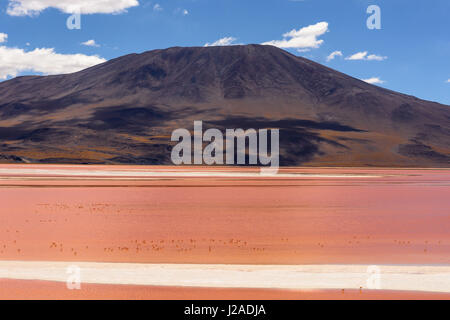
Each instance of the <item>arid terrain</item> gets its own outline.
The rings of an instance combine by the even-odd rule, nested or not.
[[[450,173],[449,169],[399,169],[283,168],[276,177],[261,176],[257,168],[163,167],[119,166],[1,165],[0,171],[0,277],[2,298],[62,297],[71,298],[201,298],[213,293],[214,297],[265,298],[448,298],[450,287],[448,283],[450,266],[450,204],[449,193]],[[65,289],[65,265],[79,265],[87,271],[81,292]],[[368,289],[365,282],[367,265],[381,267],[382,291]],[[167,280],[156,278],[157,271],[139,274],[138,267],[167,269]],[[99,279],[115,269],[127,268],[122,280],[114,276]],[[242,271],[246,270],[246,282],[238,281],[238,288],[232,285]],[[311,283],[301,280],[305,272],[310,275]],[[202,277],[197,279],[191,268],[200,270]],[[236,271],[228,270],[227,266],[239,265]],[[332,279],[324,284],[313,279]],[[52,294],[47,288],[56,288]]]
[[[247,45],[245,46],[172,48],[127,55],[76,73],[63,75],[19,77],[0,83],[0,163],[100,164],[129,164],[170,165],[171,135],[174,129],[183,128],[192,129],[194,120],[202,120],[206,128],[231,129],[240,128],[245,129],[280,128],[280,162],[282,166],[320,166],[435,167],[450,167],[450,106],[426,101],[369,84],[314,62],[271,46]]]

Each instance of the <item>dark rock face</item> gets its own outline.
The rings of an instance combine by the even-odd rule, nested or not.
[[[0,83],[0,153],[2,162],[18,162],[22,161],[64,163],[170,164],[171,134],[174,129],[181,128],[193,129],[193,120],[201,120],[208,126],[224,130],[228,128],[280,128],[281,165],[390,166],[449,166],[450,146],[450,107],[436,103],[425,101],[368,84],[303,58],[298,57],[271,46],[249,45],[240,46],[197,48],[172,48],[124,56],[73,74],[41,77],[37,76],[21,77]]]

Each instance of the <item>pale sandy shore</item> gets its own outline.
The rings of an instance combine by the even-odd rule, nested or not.
[[[33,262],[12,261],[1,261],[0,266],[0,279],[31,280],[41,280],[67,283],[68,279],[74,279],[71,275],[79,275],[80,283],[91,284],[132,285],[172,287],[273,289],[310,290],[345,289],[375,289],[423,292],[450,293],[450,266],[402,266],[332,265],[229,265],[222,265],[142,264],[116,263]]]
[[[138,179],[141,178],[149,178],[174,177],[178,178],[189,177],[230,178],[252,178],[265,177],[265,171],[244,170],[237,168],[233,170],[223,170],[217,169],[203,170],[195,168],[191,168],[190,170],[173,168],[161,169],[146,169],[130,168],[126,170],[121,170],[120,167],[115,170],[96,170],[96,168],[86,169],[88,168],[67,168],[61,167],[47,168],[43,167],[31,168],[24,167],[12,168],[0,168],[0,176],[36,176],[40,177],[47,176],[80,177],[108,177],[115,178],[126,177]],[[319,173],[297,172],[291,172],[284,170],[279,171],[274,171],[274,174],[268,174],[269,177],[280,178],[371,178],[382,177],[383,174],[333,173]]]

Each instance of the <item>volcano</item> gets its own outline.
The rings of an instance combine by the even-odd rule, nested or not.
[[[256,45],[220,47],[176,47],[120,57],[73,74],[19,77],[0,83],[0,162],[15,163],[128,164],[171,164],[170,155],[174,143],[170,141],[172,131],[178,128],[193,128],[194,121],[200,120],[207,126],[220,129],[235,128],[249,129],[280,128],[280,163],[285,166],[349,166],[450,167],[450,106],[427,101],[372,85],[272,46]]]

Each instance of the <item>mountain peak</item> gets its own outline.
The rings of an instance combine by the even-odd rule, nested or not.
[[[194,120],[203,120],[206,125],[218,128],[280,128],[282,165],[305,165],[448,166],[450,159],[450,118],[449,107],[408,96],[371,85],[304,58],[298,57],[273,46],[252,44],[221,47],[176,47],[123,56],[79,72],[67,75],[22,77],[0,83],[0,138],[8,143],[4,144],[0,159],[23,159],[30,162],[85,163],[125,163],[170,164],[170,133],[177,128],[191,128]]]

